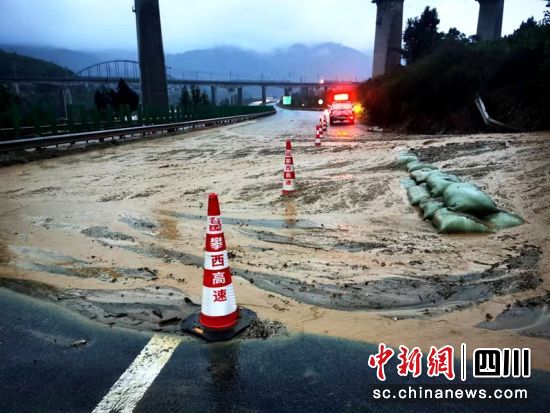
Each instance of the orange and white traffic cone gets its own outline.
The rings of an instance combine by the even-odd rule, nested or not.
[[[237,307],[236,301],[228,259],[228,255],[222,226],[220,209],[217,194],[211,193],[208,199],[208,210],[203,279],[203,287],[201,311],[185,319],[181,327],[210,341],[228,340],[250,325],[251,320],[257,316],[248,309]]]
[[[327,131],[328,127],[327,123],[327,119],[325,115],[323,115],[322,118],[322,129],[323,131]]]
[[[320,139],[324,138],[323,137],[323,130],[322,123],[320,123],[319,126],[319,131]]]
[[[231,328],[236,324],[238,313],[229,265],[227,252],[220,214],[219,202],[216,194],[210,194],[208,201],[208,210],[204,264],[203,289],[200,323],[207,328],[214,329],[222,329]]]
[[[291,142],[290,139],[286,139],[285,162],[283,174],[283,185],[282,194],[287,195],[292,193],[296,191],[295,182],[295,174],[293,160]]]
[[[316,126],[315,141],[315,146],[321,146],[320,130],[320,126],[318,125]]]

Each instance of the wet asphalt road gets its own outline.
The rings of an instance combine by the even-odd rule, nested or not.
[[[534,372],[530,379],[491,381],[504,389],[512,384],[527,388],[529,392],[529,401],[516,400],[475,402],[460,400],[453,403],[380,401],[372,399],[373,388],[397,389],[396,385],[409,384],[415,386],[441,384],[449,386],[447,381],[422,378],[405,380],[397,376],[395,357],[387,366],[388,381],[382,385],[367,364],[368,357],[375,352],[375,345],[317,336],[295,334],[290,336],[258,341],[235,341],[225,344],[207,345],[194,339],[185,338],[135,407],[136,412],[222,411],[241,412],[343,412],[347,411],[414,412],[545,412],[550,398],[547,392],[550,373]],[[96,407],[151,339],[151,334],[109,327],[83,318],[54,305],[0,289],[0,412],[90,412]],[[258,131],[274,135],[274,124],[278,133],[293,131],[293,112],[283,110],[281,115],[289,124],[272,117],[257,125]],[[71,347],[71,343],[83,339],[87,341],[84,347]],[[313,122],[318,114],[305,113],[304,117]]]
[[[342,340],[305,335],[293,335],[266,340],[243,341],[237,340],[229,343],[208,345],[193,339],[184,338],[169,361],[135,408],[135,412],[215,411],[256,412],[272,411],[279,412],[313,411],[317,412],[372,411],[403,412],[542,412],[549,401],[547,390],[550,373],[533,372],[531,379],[490,381],[504,388],[513,383],[529,389],[529,401],[492,401],[484,402],[460,401],[453,403],[377,401],[372,398],[372,388],[396,388],[396,384],[424,385],[442,383],[449,386],[448,382],[424,378],[404,380],[395,375],[395,363],[390,362],[386,369],[388,380],[382,385],[367,366],[368,356],[374,352],[375,346]],[[83,318],[59,307],[0,288],[0,412],[91,412],[150,340],[150,335],[106,326]],[[71,343],[81,339],[88,340],[83,347],[71,347]]]

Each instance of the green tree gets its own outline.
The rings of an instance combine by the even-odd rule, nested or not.
[[[139,95],[128,85],[124,79],[120,79],[116,90],[111,89],[107,89],[104,87],[97,89],[94,95],[94,100],[96,107],[100,110],[105,110],[110,105],[114,110],[118,112],[121,105],[128,105],[131,111],[137,110],[139,103]]]
[[[442,38],[442,34],[438,32],[438,25],[440,22],[436,8],[431,9],[427,5],[420,17],[411,18],[407,20],[406,28],[403,35],[404,47],[402,53],[405,60],[408,64],[412,63],[432,52],[438,45]],[[455,34],[452,31],[451,35]]]
[[[128,105],[131,111],[137,110],[139,103],[139,95],[127,84],[125,80],[121,78],[118,83],[116,93],[116,98],[114,101],[117,110],[120,105]]]
[[[10,113],[15,106],[19,106],[19,100],[17,96],[6,86],[0,84],[0,127],[13,127],[13,124]]]
[[[199,86],[195,85],[194,84],[191,88],[191,99],[193,106],[198,106],[201,102],[201,91]]]
[[[189,93],[189,89],[187,89],[187,85],[184,85],[182,89],[181,88],[180,102],[180,106],[185,110],[187,110],[191,104],[191,96]]]
[[[189,91],[186,85],[183,85],[185,86],[181,89],[180,102],[180,106],[185,110],[187,110],[191,104],[191,99]]]
[[[443,40],[450,41],[456,41],[460,42],[467,43],[471,41],[465,34],[461,32],[457,29],[453,27],[451,27],[447,33],[442,35]]]
[[[7,86],[3,85],[0,85],[0,112],[3,113],[7,112],[11,109],[12,105],[16,103],[16,97]]]
[[[209,106],[210,104],[209,98],[206,92],[204,91],[203,91],[200,96],[200,104],[204,106]]]
[[[94,98],[94,103],[98,110],[102,111],[106,110],[108,106],[112,106],[113,102],[112,103],[112,98],[115,92],[111,89],[108,90],[103,86],[95,91]]]

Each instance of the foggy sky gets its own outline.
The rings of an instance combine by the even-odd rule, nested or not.
[[[340,43],[364,51],[373,48],[376,6],[367,0],[160,0],[162,26],[165,52],[170,53],[222,45],[233,45],[261,51],[266,51],[296,43],[314,44],[328,41]],[[133,0],[0,0],[0,43],[48,45],[78,50],[136,49],[135,17],[132,11]],[[473,0],[405,0],[404,18],[418,16],[426,5],[437,8],[441,19],[440,30],[455,27],[469,35],[475,34],[479,4]],[[546,2],[541,0],[505,0],[503,34],[511,33],[521,22],[532,15],[538,20],[542,18]]]

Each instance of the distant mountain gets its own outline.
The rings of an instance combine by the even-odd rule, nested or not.
[[[269,78],[315,81],[319,78],[334,79],[354,79],[363,80],[371,75],[372,55],[335,43],[323,43],[312,46],[296,44],[284,49],[280,49],[266,53],[226,46],[166,55],[166,64],[171,75],[179,78],[183,75],[187,78],[202,78],[227,79],[231,73],[231,78],[251,78],[263,76]],[[0,45],[0,49],[45,60],[70,69],[76,72],[88,66],[108,60],[124,59],[137,60],[137,52],[125,50],[108,50],[89,52],[83,52],[44,46]]]
[[[335,43],[324,43],[313,46],[308,46],[301,44],[295,44],[286,49],[281,49],[268,53],[263,53],[232,47],[219,47],[201,50],[196,50],[178,54],[167,54],[166,61],[169,71],[173,76],[191,78],[198,76],[204,78],[210,76],[214,78],[227,78],[230,71],[232,78],[250,78],[257,77],[263,74],[264,78],[270,78],[315,81],[319,78],[357,79],[362,80],[371,76],[372,57],[357,50]]]
[[[56,48],[45,46],[38,46],[18,45],[0,44],[0,49],[9,52],[16,52],[16,53],[47,61],[69,69],[75,72],[85,67],[102,61],[100,57],[92,53],[75,51],[66,49]]]
[[[72,71],[53,63],[32,57],[22,55],[14,52],[7,52],[0,49],[0,73],[5,74],[11,74],[15,71],[21,75],[30,75],[49,76],[53,77],[60,76],[64,76]]]

